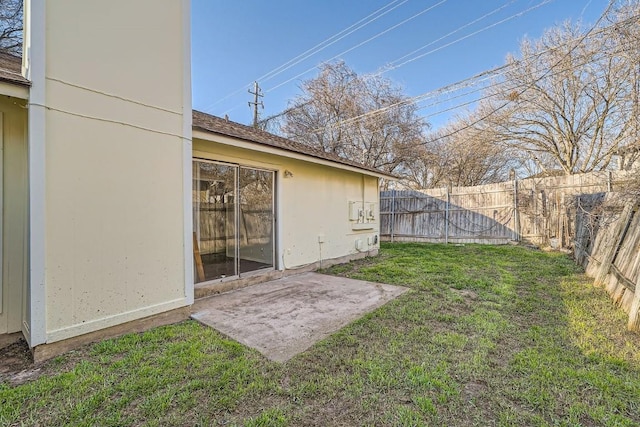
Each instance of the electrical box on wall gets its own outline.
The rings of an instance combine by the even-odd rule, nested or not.
[[[365,203],[365,218],[367,222],[371,222],[375,221],[376,217],[376,203],[367,202],[369,203]]]
[[[363,206],[362,202],[349,202],[349,220],[352,221],[363,222],[364,214]]]
[[[349,201],[349,220],[351,223],[351,228],[354,230],[368,230],[373,229],[376,221],[376,202]]]

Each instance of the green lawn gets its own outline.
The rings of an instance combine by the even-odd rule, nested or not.
[[[210,329],[191,321],[106,341],[52,360],[42,368],[45,373],[36,380],[17,386],[0,383],[0,425],[181,425],[299,426],[303,425],[500,426],[640,426],[640,335],[626,332],[626,316],[614,308],[604,291],[594,287],[566,255],[510,246],[384,244],[379,257],[334,267],[327,273],[411,287],[411,291],[354,323],[285,364],[277,364]]]

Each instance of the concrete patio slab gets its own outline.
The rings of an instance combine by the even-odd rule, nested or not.
[[[322,339],[365,314],[406,292],[408,288],[312,273],[304,273],[249,287],[197,301],[192,314],[192,318],[219,331],[243,344],[256,349],[271,361],[285,362]]]

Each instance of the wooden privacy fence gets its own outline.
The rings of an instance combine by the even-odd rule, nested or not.
[[[614,194],[583,195],[577,198],[577,209],[574,254],[576,261],[584,267],[587,274],[594,279],[595,283],[604,287],[616,304],[629,314],[628,325],[629,330],[640,330],[640,292],[637,288],[640,281],[640,210],[637,203],[625,203]]]
[[[586,174],[516,180],[493,184],[469,187],[440,188],[424,190],[394,190],[380,192],[381,237],[385,240],[402,241],[420,241],[454,243],[501,243],[523,240],[539,245],[549,245],[555,248],[571,246],[575,230],[575,196],[583,194],[590,194],[611,191],[620,183],[625,174],[618,172],[595,172]]]
[[[380,200],[381,234],[383,239],[398,241],[465,242],[492,243],[509,241],[516,238],[512,224],[515,220],[514,211],[513,190],[507,187],[512,183],[500,183],[474,188],[435,189],[420,191],[409,190],[401,191],[382,191]]]
[[[215,203],[199,202],[198,211],[194,219],[194,224],[199,244],[199,250],[200,254],[223,253],[235,245],[236,232],[235,207],[233,203]],[[271,206],[241,204],[239,211],[239,216],[237,224],[239,228],[239,242],[241,247],[253,244],[263,244],[270,243],[272,239],[272,215]]]

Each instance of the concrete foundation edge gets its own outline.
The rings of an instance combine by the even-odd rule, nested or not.
[[[157,327],[176,323],[188,319],[191,313],[191,306],[187,306],[161,313],[144,318],[131,321],[75,337],[52,343],[39,345],[32,349],[33,358],[35,363],[39,363],[80,347],[87,344],[121,336],[130,333],[139,333]]]

